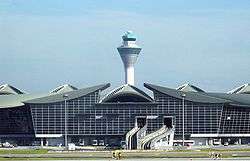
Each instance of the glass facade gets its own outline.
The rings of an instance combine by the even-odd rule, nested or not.
[[[185,134],[214,134],[218,133],[218,128],[219,128],[221,113],[222,115],[223,104],[200,103],[195,102],[191,102],[184,99],[184,109]],[[176,135],[180,135],[182,134],[183,108],[183,100],[181,99],[175,98],[155,91],[154,93],[155,101],[160,104],[158,105],[156,110],[160,113],[167,115],[174,116],[175,118],[175,133]]]
[[[220,133],[225,134],[249,134],[250,132],[250,108],[248,107],[227,106],[226,106],[225,106],[222,114],[221,121],[220,129]]]
[[[174,118],[175,134],[180,135],[182,132],[182,99],[178,99],[158,92],[154,92],[155,103],[148,102],[118,103],[98,103],[99,99],[99,92],[95,92],[91,94],[72,100],[66,101],[68,111],[67,118],[68,135],[124,135],[135,126],[136,118],[139,116],[144,117],[148,117],[147,121],[148,133],[152,132],[162,127],[164,117],[171,116]],[[220,118],[222,114],[223,104],[194,103],[196,102],[185,101],[185,134],[214,134],[218,133],[220,122]],[[34,129],[37,134],[64,134],[65,112],[65,102],[58,102],[60,103],[44,104],[36,104],[30,105],[33,118]]]
[[[31,117],[29,109],[23,106],[24,107],[6,108],[0,109],[0,116],[1,114],[0,121],[0,134],[2,135],[13,134],[11,135],[24,134],[22,135],[34,134]]]
[[[91,134],[95,131],[94,104],[98,102],[99,98],[99,92],[97,91],[83,97],[75,98],[77,99],[68,100],[56,103],[42,104],[28,104],[31,110],[35,134],[65,134],[65,108],[67,111],[67,128],[68,134],[74,135],[83,134]],[[66,107],[65,105],[66,102]]]
[[[147,125],[147,133],[150,133],[161,128],[166,120],[170,118],[174,125],[175,129],[175,135],[180,136],[182,133],[183,103],[183,99],[176,98],[154,90],[154,101],[136,102],[108,102],[99,103],[100,99],[100,91],[96,91],[91,93],[74,99],[55,103],[45,103],[27,104],[23,107],[7,108],[0,109],[1,116],[0,135],[9,134],[60,134],[64,135],[65,131],[65,111],[67,108],[67,134],[73,137],[84,136],[101,137],[103,138],[115,136],[121,138],[125,136],[127,132],[134,128],[137,118],[145,118]],[[192,134],[250,134],[250,108],[244,107],[240,107],[219,103],[204,103],[192,102],[184,99],[184,105],[185,111],[184,115],[185,129],[185,135],[188,136]]]
[[[124,135],[131,129],[135,126],[135,120],[137,116],[142,116],[157,115],[156,107],[156,103],[98,103],[99,99],[99,94],[100,93],[96,92],[73,100],[66,101],[67,113],[67,130],[69,135]],[[34,129],[36,134],[64,134],[65,130],[65,102],[58,102],[60,103],[40,104],[30,104],[31,111],[33,120]],[[162,118],[160,117],[155,120],[148,120],[149,130],[154,130],[158,128],[162,125]]]
[[[162,126],[163,122],[161,117],[162,116],[153,109],[156,109],[156,104],[154,103],[146,103],[140,102],[142,103],[107,103],[97,104],[95,109],[96,113],[97,116],[101,116],[101,119],[98,121],[103,123],[101,124],[97,124],[99,129],[99,134],[112,135],[124,135],[130,130],[135,127],[136,120],[138,117],[142,117],[146,118],[148,116],[155,116],[158,118],[152,119],[147,119],[148,131],[149,132],[151,132]]]

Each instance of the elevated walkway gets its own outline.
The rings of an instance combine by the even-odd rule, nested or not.
[[[148,147],[149,144],[151,140],[162,134],[166,131],[166,127],[164,124],[163,127],[154,132],[151,133],[147,135],[140,141],[140,146],[139,144],[140,149],[148,149],[151,147]]]
[[[166,128],[166,132],[163,133],[151,140],[150,145],[150,149],[165,149],[169,147],[172,147],[173,146],[174,134],[174,128]]]
[[[159,129],[147,135],[147,117],[143,116],[137,116],[135,121],[135,127],[129,131],[126,135],[126,146],[128,150],[135,149],[165,149],[170,147],[173,146],[174,132],[175,130],[173,122],[174,122],[174,118],[171,116],[164,116],[163,119],[163,126]]]
[[[146,124],[145,126],[140,129],[137,133],[136,135],[137,137],[137,149],[140,149],[140,143],[142,139],[146,136],[147,126]]]
[[[134,149],[138,149],[138,146],[142,138],[144,138],[146,134],[147,129],[147,125],[145,125],[141,128],[137,126],[136,126],[132,129],[126,134],[126,148],[129,150]]]
[[[165,126],[164,124],[161,128],[156,131],[151,133],[147,135],[143,138],[141,140],[138,146],[137,145],[138,149],[161,149],[161,147],[168,147],[173,146],[174,132],[174,128],[167,128],[166,124]]]
[[[126,135],[126,148],[130,150],[132,149],[132,137],[141,129],[137,126],[134,127],[134,128],[129,131]]]

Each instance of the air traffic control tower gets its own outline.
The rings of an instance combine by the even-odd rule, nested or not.
[[[136,43],[136,36],[131,31],[127,31],[122,37],[123,40],[123,44],[119,47],[117,48],[123,62],[125,71],[125,84],[135,85],[134,84],[134,64],[136,63],[137,59],[138,56],[141,50],[141,49]]]

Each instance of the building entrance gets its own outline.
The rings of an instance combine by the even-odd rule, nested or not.
[[[141,128],[145,126],[146,124],[146,117],[137,117],[136,119],[136,123],[139,128]]]
[[[173,117],[171,116],[165,116],[163,119],[163,124],[166,125],[167,128],[173,128],[174,122],[173,121]]]

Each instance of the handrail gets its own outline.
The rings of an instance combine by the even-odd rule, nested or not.
[[[153,139],[152,140],[150,146],[151,150],[152,149],[156,148],[154,147],[156,143],[157,142],[162,139],[166,137],[167,139],[167,143],[168,141],[167,145],[170,146],[172,146],[173,140],[174,128],[166,128],[166,132],[163,133]]]
[[[147,129],[147,125],[143,125],[145,126],[143,127],[139,130],[138,131],[136,135],[137,135],[137,149],[141,149],[140,143],[143,138],[145,137]]]
[[[141,140],[140,144],[142,149],[144,149],[146,144],[148,143],[153,139],[159,135],[160,135],[165,132],[167,128],[166,129],[166,125],[162,125],[164,126],[162,127],[156,131],[151,133],[147,135]]]
[[[140,128],[137,126],[134,127],[134,128],[129,131],[126,135],[126,145],[127,149],[131,149],[131,139],[134,134],[137,133],[137,132]]]

